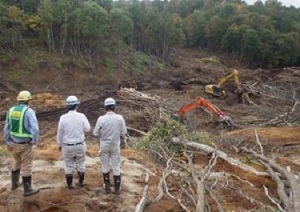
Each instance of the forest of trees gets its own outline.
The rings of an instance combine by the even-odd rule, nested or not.
[[[157,56],[167,61],[171,47],[180,46],[205,49],[212,52],[223,53],[255,67],[279,67],[300,65],[300,8],[286,7],[276,0],[268,0],[264,3],[257,1],[254,5],[250,5],[240,0],[196,0],[146,1],[131,0],[127,1],[97,0],[0,0],[0,55],[21,50],[25,48],[41,47],[50,52],[56,53],[77,55],[87,58],[91,61],[100,59],[108,51],[126,46],[148,54]]]

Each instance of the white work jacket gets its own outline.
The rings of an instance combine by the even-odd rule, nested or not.
[[[90,124],[88,120],[84,114],[80,113],[75,110],[70,110],[68,113],[61,116],[59,121],[57,135],[57,142],[60,147],[62,147],[64,143],[65,144],[75,144],[80,142],[84,142],[85,138],[85,133],[90,131]]]
[[[120,145],[120,137],[125,137],[127,131],[125,122],[124,117],[112,111],[108,111],[105,115],[99,117],[97,121],[96,125],[93,131],[93,135],[96,136],[100,136],[100,145]]]

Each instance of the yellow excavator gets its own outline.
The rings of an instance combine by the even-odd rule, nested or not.
[[[214,96],[219,97],[224,97],[226,96],[226,92],[223,89],[223,84],[228,80],[231,78],[233,78],[238,91],[239,93],[242,89],[241,84],[239,78],[239,74],[237,70],[235,68],[231,73],[223,77],[219,80],[218,84],[210,84],[205,86],[205,92]]]
[[[253,93],[246,87],[247,86],[242,85],[239,79],[239,74],[237,70],[235,68],[231,73],[223,77],[219,80],[218,84],[214,84],[206,85],[205,88],[205,92],[212,95],[216,97],[225,97],[226,95],[225,91],[223,89],[223,84],[228,80],[233,77],[236,88],[237,93],[242,103],[246,104],[257,105],[251,100],[252,99],[248,96]]]

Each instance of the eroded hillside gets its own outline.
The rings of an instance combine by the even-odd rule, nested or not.
[[[138,80],[143,85],[141,90],[131,93],[118,91],[118,82],[109,82],[101,78],[88,82],[84,72],[71,73],[56,80],[43,78],[43,86],[33,80],[42,77],[37,75],[21,88],[32,90],[34,98],[31,105],[36,111],[40,122],[41,134],[41,142],[36,146],[33,174],[33,184],[43,190],[35,196],[23,198],[21,188],[10,192],[10,172],[12,161],[5,149],[1,145],[1,179],[0,183],[1,201],[0,210],[13,211],[136,211],[195,211],[205,205],[205,211],[268,211],[286,209],[287,205],[281,197],[292,198],[290,180],[278,195],[278,184],[265,164],[270,163],[262,158],[273,159],[277,165],[296,179],[300,166],[300,127],[300,108],[298,101],[300,97],[298,83],[300,79],[299,69],[291,68],[280,70],[252,70],[236,66],[225,66],[215,58],[208,57],[197,51],[191,50],[176,50],[176,54],[172,55],[173,65],[164,71]],[[124,114],[128,127],[128,146],[122,150],[122,192],[120,196],[105,194],[102,185],[101,165],[98,156],[98,140],[93,138],[88,133],[87,170],[86,185],[82,188],[68,190],[65,185],[62,158],[56,147],[56,129],[59,116],[65,112],[63,105],[66,95],[75,94],[82,100],[79,110],[85,113],[93,126],[98,116],[104,113],[102,102],[106,96],[113,96],[118,101],[117,112]],[[251,91],[250,97],[254,104],[243,104],[237,94],[235,85],[231,79],[223,85],[227,94],[225,98],[215,98],[205,94],[204,85],[217,83],[220,78],[230,72],[234,67],[238,70],[241,83]],[[202,107],[198,107],[188,112],[184,126],[169,120],[182,106],[194,101],[201,97],[205,98],[232,119],[233,127],[225,128],[219,124],[217,116]],[[1,98],[1,111],[14,104],[14,97],[19,88],[3,81],[3,90]],[[285,175],[277,169],[270,169],[282,179],[286,179]],[[187,143],[186,139],[200,144],[204,143],[204,148]],[[133,148],[143,143],[145,148]],[[76,87],[71,83],[76,77]],[[183,146],[175,141],[185,142]],[[144,203],[142,197],[147,197]]]

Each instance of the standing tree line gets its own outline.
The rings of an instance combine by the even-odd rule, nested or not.
[[[94,0],[0,0],[0,54],[17,51],[28,45],[42,46],[50,52],[58,52],[62,54],[74,54],[84,58],[91,63],[104,56],[105,52],[121,48],[125,45],[148,54],[158,56],[167,62],[170,48],[177,46],[186,46],[194,48],[202,48],[213,52],[224,53],[256,67],[279,67],[300,65],[300,8],[282,6],[277,0],[268,0],[264,3],[258,1],[253,5],[247,5],[244,1],[238,0],[180,0],[162,1],[158,0],[150,1],[128,0],[130,1]]]

